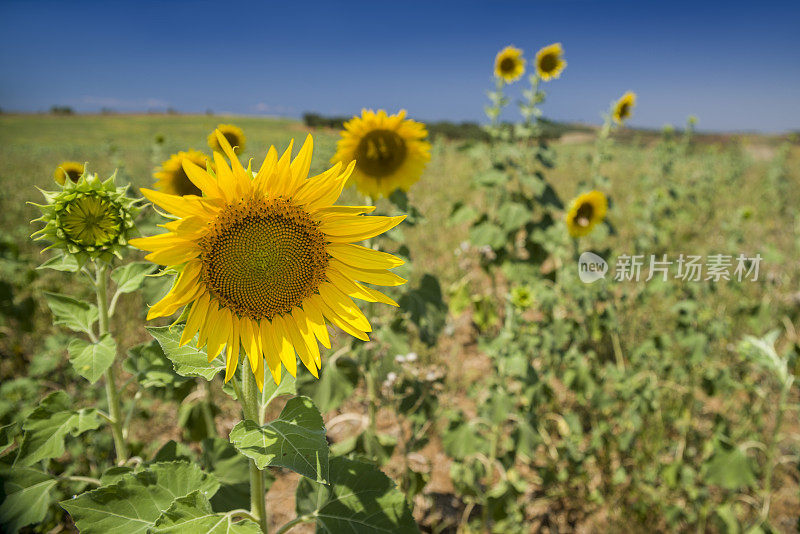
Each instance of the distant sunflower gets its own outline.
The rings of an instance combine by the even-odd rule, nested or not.
[[[368,206],[334,206],[355,166],[354,161],[342,172],[341,162],[320,175],[308,178],[314,139],[309,136],[295,159],[291,161],[292,143],[280,159],[272,146],[256,176],[242,166],[222,132],[217,132],[217,139],[231,163],[230,167],[221,153],[215,152],[216,174],[210,173],[186,159],[182,164],[190,179],[205,195],[179,197],[143,188],[143,195],[177,219],[164,225],[169,232],[131,241],[132,246],[152,252],[145,258],[155,263],[170,266],[179,272],[171,292],[149,309],[148,319],[171,315],[183,306],[190,306],[180,345],[188,343],[199,333],[197,347],[205,346],[209,359],[216,358],[226,345],[226,381],[232,377],[238,365],[240,344],[245,350],[259,387],[263,388],[265,362],[277,384],[281,379],[281,363],[291,375],[296,375],[296,353],[315,377],[322,363],[317,340],[330,349],[327,321],[359,339],[368,340],[369,322],[351,298],[398,305],[383,294],[356,281],[385,286],[401,285],[406,280],[388,271],[404,262],[395,256],[353,244],[380,234],[399,224],[406,216],[392,217],[364,216],[375,208]]]
[[[554,43],[539,50],[536,55],[535,62],[537,72],[542,80],[547,81],[559,77],[561,73],[567,65],[566,61],[563,59],[564,51],[561,43]]]
[[[84,164],[74,161],[62,161],[54,171],[54,178],[56,182],[63,186],[68,178],[76,184],[84,172]]]
[[[239,154],[244,150],[246,142],[246,138],[242,129],[232,124],[220,124],[216,127],[222,134],[227,141],[233,148],[235,153]],[[222,152],[223,149],[218,141],[215,130],[208,135],[208,144],[211,149],[216,152]]]
[[[593,228],[605,218],[607,212],[608,204],[606,196],[602,192],[596,191],[583,194],[574,199],[566,216],[566,221],[569,233],[574,237],[580,237],[589,234]]]
[[[183,151],[171,155],[169,159],[163,162],[161,166],[153,175],[156,179],[155,188],[160,191],[174,195],[195,195],[202,196],[202,192],[188,177],[182,166],[183,161],[187,160],[202,168],[206,168],[206,162],[211,160],[208,156],[199,151],[190,149],[191,150]]]
[[[510,83],[520,78],[525,73],[525,61],[522,56],[523,51],[513,46],[507,46],[497,54],[495,61],[495,75],[507,83]]]
[[[426,142],[427,132],[424,124],[405,118],[406,114],[404,109],[395,115],[389,115],[383,110],[375,111],[363,109],[360,117],[355,117],[345,123],[332,163],[340,162],[346,164],[357,161],[353,176],[356,187],[361,193],[376,198],[389,195],[397,189],[407,190],[419,180],[426,164],[430,159],[430,143]]]
[[[635,105],[636,97],[635,93],[628,91],[615,103],[612,112],[612,118],[616,123],[621,124],[632,115],[632,111]]]

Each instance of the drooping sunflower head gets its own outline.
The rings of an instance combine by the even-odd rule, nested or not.
[[[506,83],[510,83],[520,78],[525,73],[525,59],[522,57],[523,51],[513,46],[507,46],[498,53],[495,59],[495,76],[501,79]]]
[[[537,72],[542,80],[547,81],[559,77],[567,64],[563,57],[564,51],[561,43],[554,43],[539,50],[536,55],[535,62]]]
[[[573,200],[570,208],[566,216],[567,227],[570,235],[574,237],[579,237],[588,235],[597,224],[603,221],[606,215],[608,207],[608,202],[606,197],[602,192],[596,191],[592,191],[587,193],[582,194]]]
[[[191,150],[183,151],[171,155],[169,159],[163,162],[161,166],[153,175],[156,179],[155,188],[165,193],[176,195],[196,195],[200,196],[202,193],[198,187],[189,179],[183,168],[182,164],[184,160],[188,160],[198,166],[205,168],[207,163],[211,164],[210,158],[205,154],[199,151],[190,149]]]
[[[57,183],[63,186],[68,179],[74,183],[76,183],[84,173],[84,164],[74,161],[62,161],[54,171],[54,178]]]
[[[43,191],[46,200],[46,204],[35,204],[42,212],[42,216],[35,220],[43,222],[45,226],[33,234],[34,239],[51,241],[49,248],[57,248],[75,257],[80,265],[89,260],[111,261],[113,256],[121,257],[121,251],[126,248],[129,240],[135,233],[134,217],[138,210],[135,206],[136,200],[125,196],[127,187],[115,187],[115,175],[103,182],[94,174],[85,174],[75,182],[67,180],[60,191],[52,192]]]
[[[239,154],[244,150],[246,142],[246,138],[242,129],[232,124],[219,124],[216,130],[212,132],[208,135],[208,144],[211,149],[216,152],[222,152],[223,149],[218,140],[216,133],[218,130],[222,134],[230,146],[232,146],[235,153]]]
[[[331,348],[326,321],[365,341],[371,324],[351,299],[397,304],[366,284],[393,286],[406,282],[388,270],[404,262],[392,255],[354,244],[384,232],[399,224],[405,217],[368,217],[374,206],[334,206],[356,164],[352,161],[343,172],[341,162],[320,175],[308,178],[313,146],[311,135],[292,161],[292,142],[280,159],[272,146],[257,174],[243,167],[222,131],[216,137],[231,165],[219,151],[214,154],[215,170],[207,170],[186,159],[182,162],[185,172],[204,196],[176,196],[142,188],[143,195],[175,217],[163,226],[168,232],[131,241],[133,246],[150,252],[146,259],[173,268],[178,274],[174,286],[164,298],[149,309],[148,319],[171,315],[184,306],[190,306],[180,344],[190,343],[195,337],[198,348],[205,346],[210,361],[226,349],[226,380],[230,379],[238,366],[241,345],[261,389],[267,367],[276,383],[281,381],[282,365],[291,375],[296,375],[296,355],[316,377],[322,363],[318,343]]]
[[[612,118],[617,124],[621,124],[631,116],[636,100],[636,94],[630,91],[628,91],[614,104],[612,112]]]
[[[397,189],[407,190],[420,179],[425,166],[430,159],[430,143],[426,141],[427,131],[424,124],[405,118],[406,114],[405,109],[394,115],[388,115],[383,109],[376,112],[364,109],[362,114],[345,123],[332,163],[342,163],[346,165],[356,161],[353,181],[360,192],[373,198],[388,196]]]

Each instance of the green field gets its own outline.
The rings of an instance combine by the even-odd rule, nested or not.
[[[434,138],[430,164],[407,198],[422,216],[380,246],[395,253],[404,245],[410,253],[409,284],[391,293],[396,299],[417,288],[423,304],[404,306],[405,322],[392,330],[393,310],[378,310],[373,358],[382,362],[376,376],[385,387],[368,390],[364,381],[340,376],[324,384],[346,392],[338,402],[322,403],[330,440],[342,451],[372,458],[406,493],[424,532],[631,532],[660,531],[735,532],[795,532],[800,514],[800,427],[797,383],[782,395],[781,375],[761,349],[741,342],[749,335],[762,340],[774,330],[774,349],[791,377],[800,372],[800,145],[789,137],[666,134],[620,130],[601,165],[611,200],[607,224],[580,241],[580,250],[594,250],[610,261],[624,254],[762,256],[758,281],[626,282],[584,285],[577,281],[575,257],[560,218],[553,227],[551,256],[535,268],[489,267],[468,219],[450,216],[459,201],[490,217],[502,217],[503,210],[474,178],[486,168],[486,145]],[[206,136],[220,122],[238,124],[248,136],[242,161],[258,166],[270,144],[282,151],[293,137],[299,144],[310,131],[316,143],[311,174],[327,169],[339,135],[335,130],[311,130],[292,120],[206,116],[116,115],[98,116],[0,115],[0,382],[0,426],[22,420],[48,392],[63,389],[87,403],[103,395],[80,381],[67,360],[63,331],[54,325],[42,292],[83,292],[70,274],[34,269],[46,258],[31,239],[41,190],[54,189],[52,172],[62,160],[84,161],[103,178],[117,170],[117,183],[131,183],[131,196],[153,183],[152,171],[174,151],[206,148]],[[150,458],[171,438],[196,456],[209,429],[197,424],[193,408],[206,390],[199,386],[190,391],[142,393],[129,440],[138,457]],[[583,191],[578,185],[590,175],[595,133],[567,132],[549,144],[553,167],[542,172],[564,203]],[[148,341],[143,309],[164,288],[154,285],[122,299],[112,328],[123,348]],[[273,529],[293,518],[295,474],[279,469],[267,499]],[[74,439],[65,456],[50,460],[57,470],[96,474],[91,453],[109,445],[84,437]],[[223,438],[240,419],[238,404],[219,392],[220,376],[214,383],[216,432]],[[343,446],[359,429],[346,422],[349,415],[363,416],[373,402],[377,412],[373,440]],[[36,532],[48,532],[57,525],[75,528],[55,505]],[[424,389],[416,396],[392,384],[391,372]],[[152,233],[158,216],[147,207],[139,218],[143,233]],[[128,399],[137,394],[136,379],[120,365]],[[532,295],[532,305],[518,305],[511,296],[521,287]],[[425,288],[428,280],[437,280],[446,309]],[[396,354],[417,353],[415,365],[396,364]],[[360,204],[356,191],[347,188],[340,204]],[[398,207],[383,199],[376,213],[398,213]],[[324,395],[310,382],[306,390],[318,403]]]

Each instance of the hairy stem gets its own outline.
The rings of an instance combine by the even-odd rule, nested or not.
[[[128,457],[128,453],[122,430],[123,421],[116,381],[114,363],[105,372],[105,383],[106,393],[109,410],[109,420],[115,447],[117,465],[124,464]],[[97,265],[97,277],[95,286],[99,313],[99,334],[101,338],[105,335],[110,333],[108,295],[108,267],[104,265]]]
[[[251,514],[256,517],[263,533],[267,534],[268,528],[265,495],[265,487],[264,474],[257,466],[252,458],[249,462],[250,480]],[[253,372],[250,367],[248,359],[244,357],[242,387],[240,399],[243,407],[244,418],[260,424],[259,418],[260,404],[260,395]]]

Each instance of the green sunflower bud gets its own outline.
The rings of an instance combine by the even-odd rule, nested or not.
[[[116,173],[103,182],[97,175],[84,172],[77,181],[65,180],[58,192],[42,191],[46,204],[35,204],[42,212],[42,216],[31,222],[42,222],[45,226],[31,236],[36,240],[46,240],[52,244],[44,250],[59,249],[75,258],[80,266],[89,260],[110,262],[114,256],[121,258],[121,251],[127,248],[129,239],[135,236],[134,217],[138,211],[137,200],[125,196],[128,187],[116,187],[115,182]]]

